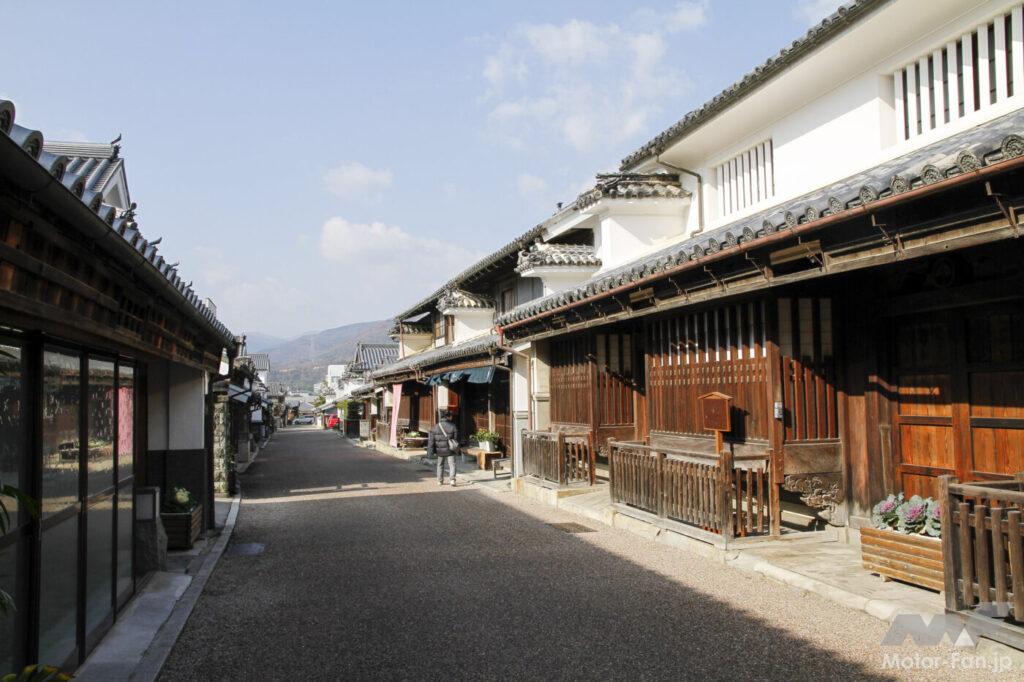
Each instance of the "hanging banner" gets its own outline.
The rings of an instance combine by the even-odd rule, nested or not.
[[[392,411],[390,429],[390,445],[393,447],[398,447],[398,441],[397,437],[398,431],[398,417],[400,409],[402,390],[402,383],[397,383],[393,385],[392,405]]]

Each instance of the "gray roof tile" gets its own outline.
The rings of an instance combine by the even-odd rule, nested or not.
[[[163,257],[158,255],[154,245],[160,240],[149,243],[142,239],[134,218],[134,207],[121,211],[102,202],[102,190],[123,161],[119,157],[120,146],[115,142],[107,144],[87,143],[45,142],[41,133],[18,125],[15,121],[15,105],[11,102],[0,98],[0,133],[5,134],[80,199],[119,235],[136,248],[156,270],[182,294],[184,301],[201,313],[224,339],[233,339],[234,335],[216,317],[208,307],[194,297],[190,286],[179,286],[175,267],[165,264]]]
[[[498,316],[498,324],[504,326],[604,292],[654,274],[689,260],[696,260],[709,253],[715,253],[787,228],[817,220],[880,199],[1001,161],[1007,158],[1024,155],[1024,110],[1019,110],[985,123],[796,198],[759,213],[688,238],[641,258],[600,274],[579,287],[530,301]]]

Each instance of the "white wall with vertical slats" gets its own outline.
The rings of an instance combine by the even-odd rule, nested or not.
[[[1024,99],[1024,6],[1018,4],[953,41],[938,46],[893,72],[893,94],[898,140],[906,141],[943,127],[962,118],[967,118],[1011,99]]]
[[[714,167],[713,176],[717,184],[718,216],[723,217],[736,213],[775,196],[772,156],[773,151],[771,138],[754,145],[737,155]]]

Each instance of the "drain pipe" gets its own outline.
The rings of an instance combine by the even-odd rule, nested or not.
[[[679,173],[685,173],[695,178],[697,182],[698,225],[698,229],[695,233],[703,233],[705,226],[705,216],[703,186],[703,180],[701,175],[691,170],[672,165],[662,160],[658,154],[654,160],[660,165],[666,167]]]

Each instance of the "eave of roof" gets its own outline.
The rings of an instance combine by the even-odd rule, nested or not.
[[[40,132],[19,126],[15,121],[15,105],[11,102],[0,98],[0,137],[7,149],[3,153],[12,152],[7,158],[11,167],[5,169],[16,177],[18,183],[34,180],[46,179],[35,195],[42,200],[51,199],[55,206],[49,207],[73,223],[103,236],[112,232],[122,238],[109,243],[123,255],[132,254],[146,263],[143,272],[147,278],[174,293],[169,302],[183,304],[183,308],[229,347],[233,347],[235,337],[216,315],[178,274],[176,268],[157,253],[156,242],[149,242],[142,238],[132,211],[118,212],[115,207],[103,203],[97,192],[84,188],[84,179],[78,192],[78,178],[72,173],[65,175],[68,157],[44,151],[44,139]],[[82,215],[88,215],[87,220],[77,220]],[[173,301],[175,293],[179,300]]]
[[[807,31],[804,36],[796,40],[698,108],[688,113],[684,117],[622,160],[620,168],[627,171],[642,162],[663,152],[676,141],[755,91],[814,51],[823,46],[879,8],[893,0],[854,0],[838,8],[835,12]]]
[[[528,319],[542,318],[560,309],[681,266],[688,261],[694,261],[747,244],[756,245],[758,239],[834,216],[841,216],[846,212],[891,197],[1024,154],[1024,110],[1018,110],[814,191],[780,204],[757,215],[747,217],[685,240],[609,271],[576,288],[527,302],[499,316],[498,327],[516,326]]]
[[[486,353],[497,346],[497,335],[492,333],[472,338],[459,343],[432,349],[406,357],[396,362],[381,368],[370,375],[375,381],[390,376],[405,373],[458,359]]]
[[[431,294],[396,316],[396,320],[401,321],[420,313],[428,311],[435,303],[440,296],[450,289],[458,288],[487,269],[498,264],[506,258],[513,259],[517,257],[519,251],[534,240],[537,236],[541,235],[547,223],[543,223],[532,228],[522,235],[499,249],[478,261],[451,279]]]

